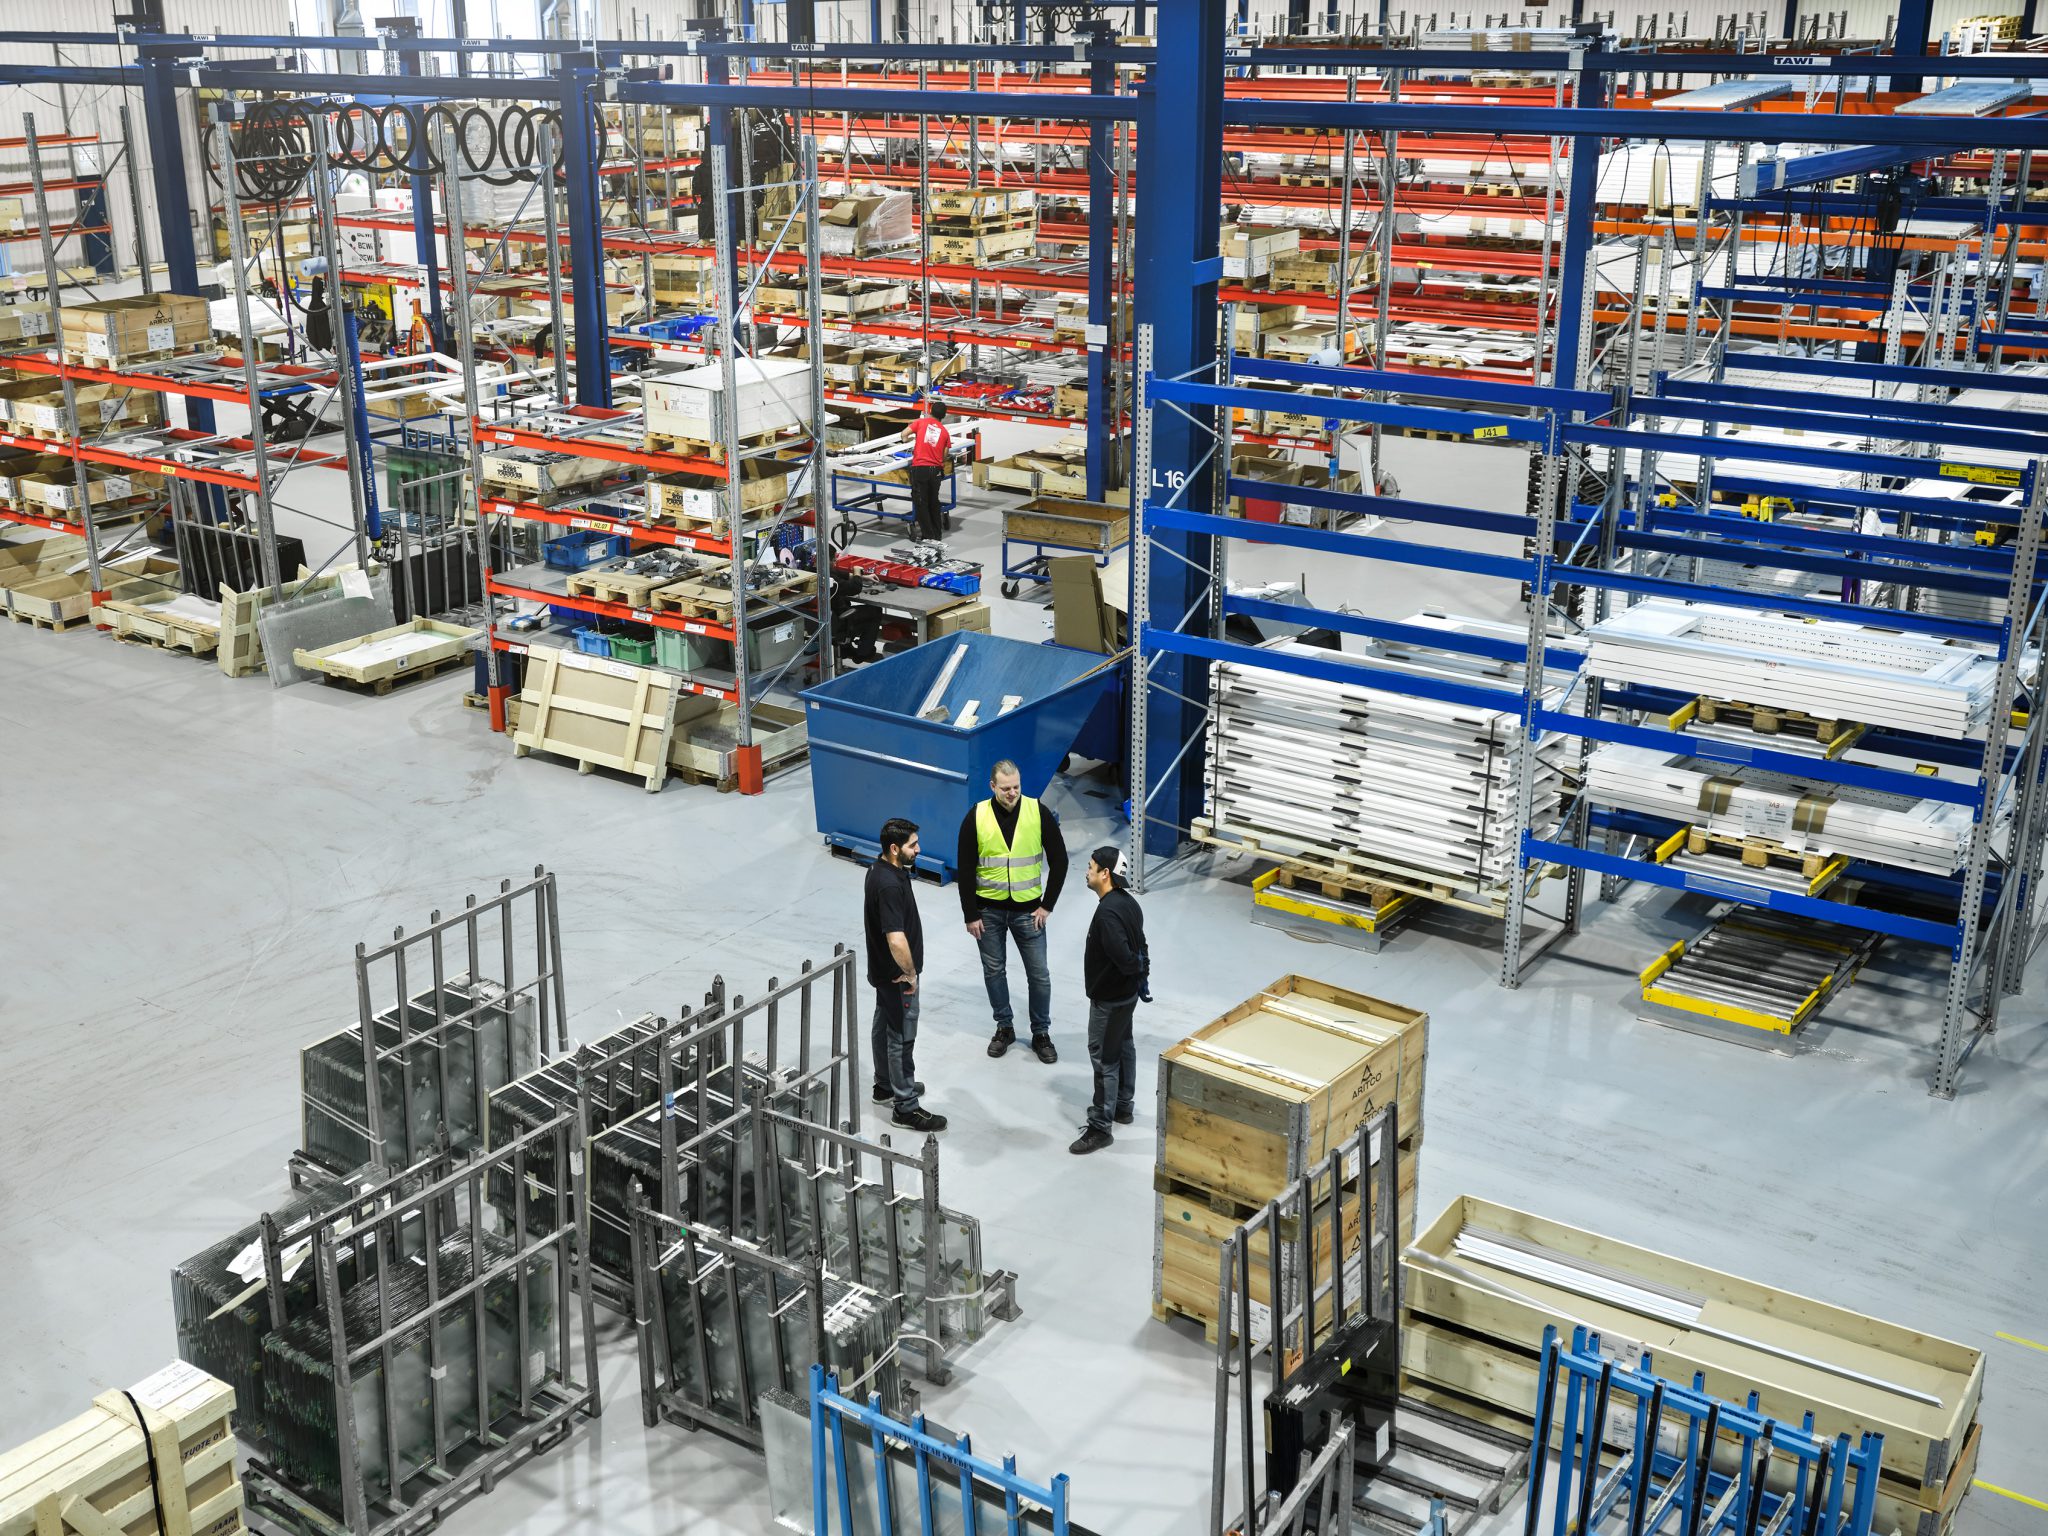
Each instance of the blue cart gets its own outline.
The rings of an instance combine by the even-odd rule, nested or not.
[[[891,816],[905,816],[920,826],[924,840],[918,867],[945,881],[954,877],[954,831],[974,801],[986,794],[992,765],[1006,758],[1018,764],[1025,793],[1041,796],[1105,696],[1116,693],[1121,663],[1098,654],[967,631],[939,639],[832,679],[805,692],[816,824],[828,843],[868,860],[878,855],[880,825]],[[951,672],[934,701],[947,711],[944,721],[916,717],[949,667]],[[974,704],[973,723],[959,723]]]
[[[831,507],[838,516],[833,526],[832,539],[837,548],[848,549],[864,525],[894,520],[912,526],[915,517],[909,482],[882,475],[869,475],[833,469],[831,473]],[[957,468],[948,470],[942,481],[940,504],[948,528],[957,505]]]
[[[1086,554],[1094,557],[1098,566],[1106,566],[1112,554],[1127,545],[1129,536],[1129,508],[1057,497],[1037,497],[1004,513],[1001,561],[1004,597],[1015,598],[1024,582],[1040,584],[1050,581],[1047,562],[1053,554]]]

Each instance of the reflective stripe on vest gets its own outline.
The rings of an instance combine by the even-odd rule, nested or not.
[[[1043,894],[1045,865],[1040,810],[1037,800],[1025,796],[1020,802],[1013,843],[1004,843],[992,799],[979,801],[975,811],[978,854],[975,894],[984,901],[1035,901]]]

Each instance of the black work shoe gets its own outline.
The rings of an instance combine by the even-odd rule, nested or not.
[[[893,1102],[894,1095],[892,1089],[885,1085],[876,1085],[872,1090],[872,1101],[879,1104]],[[913,1087],[921,1095],[925,1090],[925,1085],[921,1082],[916,1082]]]
[[[1058,1059],[1058,1053],[1050,1037],[1046,1035],[1035,1036],[1032,1042],[1032,1049],[1043,1064],[1055,1064]]]
[[[1135,1118],[1133,1109],[1117,1109],[1114,1114],[1114,1119],[1117,1124],[1133,1124]]]
[[[894,1125],[920,1132],[936,1132],[946,1130],[948,1123],[946,1117],[927,1111],[920,1107],[907,1112],[898,1111],[891,1119]]]
[[[1001,1058],[1015,1040],[1014,1030],[1002,1029],[996,1031],[987,1048],[987,1055],[992,1058]]]
[[[1101,1150],[1113,1145],[1113,1137],[1109,1131],[1092,1127],[1085,1130],[1081,1136],[1069,1146],[1070,1153],[1081,1155]]]

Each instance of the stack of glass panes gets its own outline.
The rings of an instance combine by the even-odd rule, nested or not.
[[[488,1094],[537,1067],[541,1054],[537,1014],[530,996],[507,1002],[503,990],[487,980],[472,985],[466,975],[412,997],[404,1021],[412,1043],[400,1050],[402,1033],[396,1004],[374,1017],[374,1037],[382,1056],[378,1066],[382,1156],[374,1160],[368,1134],[369,1115],[361,1028],[355,1024],[302,1050],[303,1152],[309,1161],[338,1173],[379,1159],[384,1167],[403,1170],[438,1148],[444,1129],[449,1148],[473,1147],[482,1140]]]
[[[425,1260],[419,1256],[386,1265],[382,1308],[375,1264],[343,1290],[342,1311],[346,1340],[352,1351],[379,1337],[384,1306],[397,1333],[387,1352],[371,1356],[355,1366],[351,1389],[361,1477],[373,1500],[423,1474],[434,1461],[436,1437]],[[480,1290],[484,1347],[479,1361],[476,1297],[442,1310],[439,1319],[441,1429],[451,1456],[482,1441],[485,1430],[520,1408],[522,1364],[533,1388],[559,1378],[553,1258],[540,1254],[525,1265],[525,1327],[521,1336],[518,1272],[508,1273]],[[268,1335],[263,1344],[266,1432],[275,1470],[304,1494],[339,1514],[342,1507],[337,1422],[341,1398],[326,1313],[311,1309]],[[437,1256],[438,1294],[448,1297],[475,1278],[478,1254],[486,1270],[517,1251],[509,1240],[463,1230],[441,1240]],[[387,1422],[383,1373],[389,1361],[393,1417]],[[488,1404],[480,1422],[479,1397]]]
[[[814,1349],[810,1294],[805,1287],[762,1264],[749,1263],[744,1243],[725,1253],[687,1237],[693,1254],[675,1256],[659,1273],[670,1355],[678,1388],[689,1401],[729,1419],[752,1420],[755,1400],[764,1390],[806,1391],[810,1363],[819,1359],[844,1382],[860,1382],[862,1392],[879,1392],[886,1406],[902,1403],[902,1379],[893,1355],[901,1314],[896,1302],[875,1290],[824,1277],[823,1356]],[[742,1383],[752,1394],[743,1402]]]
[[[594,1135],[652,1107],[659,1095],[658,1070],[651,1039],[661,1022],[650,1013],[491,1092],[487,1147],[500,1147],[578,1107],[577,1085],[579,1073],[587,1080],[590,1121],[576,1136]],[[559,1223],[554,1202],[558,1183],[551,1138],[544,1137],[528,1145],[525,1170],[529,1187],[528,1222],[551,1227]],[[500,1169],[490,1181],[490,1200],[508,1220],[514,1215],[510,1169]]]
[[[272,1307],[265,1285],[260,1223],[252,1223],[173,1268],[172,1283],[180,1357],[234,1388],[236,1407],[235,1428],[244,1439],[262,1443],[265,1423],[263,1345],[271,1330]],[[359,1175],[347,1179],[322,1177],[271,1213],[279,1229],[287,1229],[303,1217],[325,1214],[345,1203],[361,1181]],[[280,1256],[287,1314],[297,1316],[315,1306],[315,1276],[305,1261],[308,1245],[300,1244]]]

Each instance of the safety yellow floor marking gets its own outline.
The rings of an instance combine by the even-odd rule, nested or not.
[[[2048,1512],[2048,1500],[2031,1497],[1982,1480],[1974,1480],[1973,1486]]]
[[[1995,1333],[1995,1337],[2001,1340],[2046,1353],[2048,1353],[2048,1345],[2023,1337],[2000,1331]]]

